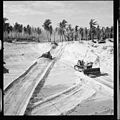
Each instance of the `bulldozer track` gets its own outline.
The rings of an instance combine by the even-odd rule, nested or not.
[[[56,52],[56,59],[55,57],[52,61],[46,58],[41,58],[35,61],[29,68],[29,69],[18,78],[15,80],[5,89],[4,94],[4,115],[24,115],[24,113],[31,97],[35,89],[40,82],[41,81],[46,78],[53,66],[57,60],[61,55],[65,47],[65,45],[61,45],[57,51]]]
[[[99,80],[96,80],[96,78],[91,78],[87,76],[82,73],[79,74],[81,74],[81,78],[87,80],[88,82],[81,84],[83,85],[79,84],[75,85],[69,88],[68,89],[56,94],[46,98],[42,100],[36,101],[38,102],[33,102],[33,103],[26,113],[28,113],[25,115],[65,115],[67,112],[72,110],[84,100],[89,98],[95,94],[96,94],[96,89],[99,89],[95,87],[96,85],[101,87],[106,91],[109,96],[113,96],[113,91],[112,82],[109,82],[111,83],[104,81],[106,82],[101,82],[100,78],[99,76]],[[103,78],[101,79],[103,79],[107,77],[108,80],[108,76],[102,76]],[[92,87],[89,87],[90,86]]]
[[[59,50],[56,52],[57,54],[55,59],[51,61],[45,58],[41,58],[41,59],[36,61],[27,71],[12,83],[5,89],[4,102],[4,114],[7,115],[65,115],[67,112],[72,110],[83,101],[95,95],[97,90],[98,90],[102,87],[106,92],[109,96],[113,97],[113,87],[114,89],[112,77],[108,75],[104,76],[100,76],[98,77],[92,78],[80,72],[80,78],[78,79],[83,79],[83,80],[82,84],[77,84],[59,93],[53,95],[49,97],[43,99],[36,102],[34,101],[31,105],[31,101],[40,90],[44,84],[45,80],[56,62],[61,56],[66,45],[62,45]],[[94,86],[98,85],[97,86],[97,87]]]

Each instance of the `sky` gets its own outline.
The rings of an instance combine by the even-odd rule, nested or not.
[[[26,26],[28,24],[35,27],[42,27],[43,24],[46,19],[50,19],[52,23],[53,28],[54,28],[64,19],[70,24],[71,24],[73,28],[76,24],[77,25],[81,27],[88,27],[89,29],[89,23],[90,19],[95,19],[100,26],[103,27],[101,26],[107,27],[105,26],[111,27],[113,24],[113,1],[4,1],[3,4],[3,17],[4,17],[8,18],[9,23],[12,25],[16,22],[17,22]]]

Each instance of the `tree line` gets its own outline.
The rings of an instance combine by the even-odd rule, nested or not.
[[[34,27],[29,26],[31,25],[23,26],[23,25],[16,22],[13,26],[11,25],[9,24],[11,23],[6,22],[9,20],[7,18],[3,18],[3,28],[4,40],[7,41],[11,40],[11,41],[16,39],[16,40],[20,41],[19,40],[23,41],[21,40],[27,40],[32,41],[30,40],[38,39],[40,34],[42,33],[42,32],[41,28],[37,27],[38,28]]]
[[[46,19],[42,25],[43,29],[39,27],[31,27],[30,25],[24,26],[23,25],[16,22],[13,26],[9,23],[7,18],[3,18],[3,29],[4,37],[3,37],[5,41],[13,40],[22,41],[22,40],[35,41],[40,42],[44,40],[45,39],[47,39],[48,42],[55,41],[59,39],[59,41],[70,41],[87,40],[92,40],[97,39],[98,41],[102,39],[113,38],[114,36],[114,28],[113,26],[109,27],[100,27],[98,23],[93,19],[90,20],[89,24],[89,28],[85,27],[79,27],[79,25],[77,25],[74,27],[70,24],[64,19],[60,22],[58,23],[57,27],[53,29],[51,20],[50,19]]]

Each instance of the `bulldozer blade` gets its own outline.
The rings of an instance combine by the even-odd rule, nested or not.
[[[90,68],[88,69],[84,69],[83,73],[84,71],[84,74],[96,74],[94,75],[99,74],[100,74],[100,68]]]

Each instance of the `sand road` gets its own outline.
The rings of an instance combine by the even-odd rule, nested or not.
[[[74,65],[77,61],[77,59],[82,59],[87,50],[87,46],[81,45],[77,44],[79,43],[73,43],[75,44],[71,44],[67,45],[61,57],[55,64],[47,78],[45,83],[41,90],[38,92],[39,86],[34,93],[33,99],[32,97],[29,104],[27,107],[25,114],[28,115],[76,115],[89,114],[87,115],[98,114],[107,114],[112,115],[113,113],[113,91],[114,87],[113,82],[112,70],[110,68],[108,72],[108,68],[104,69],[104,66],[101,65],[101,75],[96,77],[88,76],[87,76],[82,73],[78,72],[73,69]],[[83,108],[78,110],[80,112],[74,112],[77,106],[84,104],[84,101],[91,101],[89,100],[93,99],[97,101],[96,107],[99,109],[95,110],[97,109],[91,109],[92,107],[91,105],[88,109]],[[102,106],[98,108],[98,101],[103,102],[99,104]],[[104,102],[105,104],[108,100],[108,106],[105,105]],[[89,53],[88,58],[90,58],[90,54]],[[109,107],[109,109],[106,113],[106,108],[107,110]],[[63,86],[63,89],[61,89],[61,86]],[[82,110],[83,109],[85,109],[83,113]]]
[[[111,46],[109,42],[107,45],[98,45],[98,47],[93,47],[86,42],[83,44],[81,44],[77,42],[71,42],[66,45],[66,47],[59,58],[55,63],[53,68],[52,66],[49,70],[48,76],[41,82],[36,83],[36,81],[39,81],[41,76],[42,70],[46,69],[46,68],[49,63],[49,61],[45,59],[42,61],[40,60],[32,69],[33,72],[28,72],[28,79],[27,76],[20,82],[16,83],[16,85],[7,91],[4,97],[5,101],[4,103],[6,107],[4,107],[4,111],[6,115],[18,115],[22,114],[29,115],[77,115],[88,114],[86,115],[101,114],[112,115],[114,111],[113,106],[114,101],[113,100],[113,92],[114,88],[113,81],[113,54],[110,53],[112,47]],[[77,62],[78,59],[83,59],[88,49],[88,45],[89,47],[88,56],[86,56],[86,61],[91,60],[89,61],[96,59],[96,55],[92,54],[91,50],[98,54],[101,58],[101,62],[100,66],[101,70],[101,75],[99,76],[93,77],[84,75],[84,74],[74,70],[74,66]],[[46,64],[40,63],[44,61],[44,62]],[[18,103],[22,103],[19,106]],[[95,65],[98,67],[98,64]],[[105,103],[109,103],[110,104],[105,104]],[[30,81],[28,84],[28,80]],[[94,107],[93,109],[93,105],[95,105]],[[16,97],[16,99],[13,98]],[[32,87],[35,86],[34,88]]]
[[[4,101],[4,114],[7,115],[23,115],[30,98],[32,94],[38,83],[44,79],[46,79],[43,77],[47,76],[47,75],[54,64],[59,57],[62,52],[64,45],[62,45],[57,48],[59,49],[56,49],[54,54],[56,54],[56,56],[54,60],[52,61],[46,58],[41,58],[34,62],[34,64],[23,74],[17,79],[10,84],[5,90]]]

